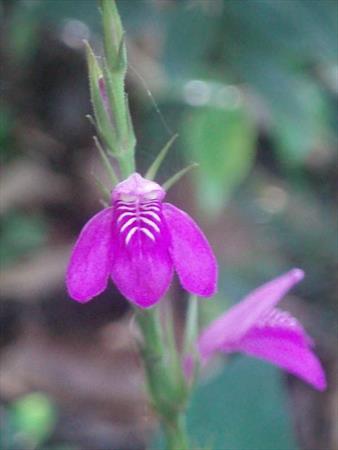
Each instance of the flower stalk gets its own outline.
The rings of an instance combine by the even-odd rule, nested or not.
[[[122,178],[125,178],[135,171],[134,152],[136,141],[130,115],[128,100],[125,91],[125,80],[127,69],[127,58],[123,27],[120,18],[116,5],[115,0],[100,0],[102,15],[105,55],[103,66],[104,80],[112,112],[115,129],[115,134],[117,145],[117,158],[119,162]]]
[[[177,415],[169,422],[163,422],[163,428],[164,434],[167,444],[167,450],[191,450],[188,439],[186,431],[185,417],[182,413]]]
[[[90,84],[91,97],[95,119],[94,121],[99,138],[95,137],[95,143],[107,172],[114,187],[120,179],[128,178],[135,170],[135,147],[136,141],[125,91],[125,80],[127,69],[127,59],[124,32],[118,11],[114,0],[99,0],[102,17],[104,44],[104,55],[99,61],[89,44],[85,42]],[[148,309],[141,309],[135,306],[135,314],[138,326],[142,335],[139,347],[144,366],[146,382],[150,402],[161,422],[168,450],[186,450],[190,448],[185,426],[184,410],[186,406],[188,393],[187,383],[182,371],[181,362],[175,339],[171,314],[168,316],[164,329],[162,326],[158,308]],[[153,179],[159,166],[176,136],[174,136],[165,147],[160,156],[150,170],[148,179]],[[120,177],[118,179],[103,146],[117,162]],[[107,217],[103,212],[102,216]]]
[[[165,338],[161,324],[158,308],[147,310],[136,310],[136,319],[142,334],[142,340],[140,343],[140,352],[144,363],[147,387],[151,403],[154,410],[160,419],[168,450],[189,450],[189,441],[186,429],[184,412],[188,398],[188,390],[186,382],[181,369],[177,364],[180,359],[176,345],[171,342],[171,350],[168,354],[166,350],[168,343]],[[169,316],[166,330],[168,339],[173,339],[172,330],[167,328],[172,326],[172,318]]]
[[[98,60],[88,42],[85,42],[91,99],[95,118],[94,122],[99,137],[109,153],[117,160],[120,173],[120,179],[125,179],[135,171],[135,149],[136,141],[130,114],[128,101],[125,90],[125,80],[127,69],[127,60],[124,33],[116,5],[114,0],[100,0],[99,4],[101,8],[104,39],[104,56]]]

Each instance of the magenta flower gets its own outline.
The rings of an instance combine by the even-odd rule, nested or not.
[[[97,214],[85,225],[74,247],[68,268],[66,281],[69,294],[72,298],[80,302],[86,302],[105,290],[110,276],[123,295],[128,299],[144,309],[157,303],[168,289],[175,268],[182,285],[189,292],[206,297],[213,295],[216,291],[217,273],[217,265],[214,255],[206,238],[195,222],[184,212],[169,203],[162,203],[165,195],[164,189],[155,182],[145,179],[136,172],[115,187],[112,193],[112,206],[104,209]]]
[[[318,359],[312,351],[313,341],[307,334],[299,322],[288,313],[275,308],[277,304],[290,289],[303,278],[304,274],[301,269],[293,269],[285,274],[263,285],[249,294],[246,298],[212,323],[204,330],[198,340],[198,350],[204,363],[217,352],[229,353],[240,352],[268,361],[301,378],[319,390],[324,390],[326,386],[325,374]]]

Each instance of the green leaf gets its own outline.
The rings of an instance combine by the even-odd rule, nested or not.
[[[216,212],[221,209],[247,175],[252,165],[256,138],[253,126],[246,112],[242,109],[228,109],[206,107],[189,112],[183,121],[183,135],[189,155],[200,164],[198,183],[200,198],[207,208]]]
[[[278,441],[278,449],[289,450],[297,449],[292,430],[292,426],[288,413],[286,393],[281,382],[281,373],[278,369],[264,362],[250,358],[240,356],[229,362],[218,377],[206,382],[199,387],[193,397],[188,413],[188,431],[200,445],[210,445],[215,449],[243,449],[270,450],[275,448]]]
[[[288,105],[288,110],[282,110],[276,106],[271,108],[274,121],[274,125],[273,129],[277,155],[283,164],[290,167],[302,165],[306,159],[318,146],[323,147],[334,147],[332,134],[329,128],[330,116],[334,116],[324,91],[306,77],[289,77],[289,85],[287,90],[297,102],[298,108],[292,107],[293,105]]]
[[[294,450],[298,448],[294,438],[291,421],[289,417],[286,393],[281,381],[281,373],[278,369],[264,362],[241,356],[232,360],[216,378],[206,380],[198,387],[193,396],[188,411],[187,418],[188,432],[193,441],[194,449],[233,450],[269,450],[278,448],[278,450]],[[151,450],[163,450],[165,446],[163,437],[158,432],[151,446]]]

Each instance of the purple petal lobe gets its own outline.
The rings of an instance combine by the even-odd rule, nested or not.
[[[317,390],[324,390],[326,386],[325,374],[318,359],[312,351],[310,345],[309,338],[299,323],[288,314],[274,310],[269,319],[250,330],[236,345],[232,346],[231,351],[238,351],[243,352],[251,356],[257,357],[270,362],[295,375],[314,386]],[[225,353],[231,349],[224,348]]]
[[[124,296],[142,308],[148,308],[158,302],[168,289],[173,273],[173,264],[168,250],[170,241],[170,236],[162,216],[161,203],[158,199],[150,200],[145,197],[140,201],[136,202],[124,193],[114,204],[115,209],[114,220],[114,257],[111,274],[113,281]]]
[[[217,263],[213,252],[206,238],[203,233],[194,221],[184,212],[168,203],[163,203],[163,213],[170,233],[171,241],[171,245],[170,250],[174,265],[182,285],[186,290],[197,295],[207,297],[215,294],[217,281]]]
[[[68,268],[66,280],[67,287],[70,297],[80,302],[86,302],[103,291],[106,287],[109,276],[111,255],[112,225],[113,212],[112,208],[106,208],[94,216],[84,227],[73,249]]]
[[[302,270],[298,269],[293,269],[283,275],[272,280],[253,291],[249,294],[240,302],[231,308],[207,327],[200,337],[198,346],[202,356],[206,360],[215,352],[225,345],[231,344],[241,339],[248,331],[253,326],[273,308],[293,286],[303,278],[304,274]]]

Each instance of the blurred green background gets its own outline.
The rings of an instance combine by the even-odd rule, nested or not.
[[[127,86],[138,143],[137,156],[139,171],[144,171],[160,148],[175,132],[180,135],[158,178],[162,181],[193,160],[201,165],[169,192],[169,198],[200,221],[217,254],[221,270],[219,295],[211,302],[202,303],[205,323],[259,284],[297,265],[305,270],[307,279],[281,304],[299,318],[316,341],[316,350],[327,372],[330,387],[321,395],[299,381],[260,361],[237,357],[216,363],[205,376],[190,405],[188,423],[197,446],[225,450],[325,450],[338,448],[337,417],[337,236],[337,179],[338,3],[334,0],[119,0],[118,4],[126,30],[130,65]],[[98,299],[84,306],[73,303],[65,292],[63,277],[72,242],[87,219],[101,207],[93,174],[102,180],[103,172],[92,142],[93,129],[86,117],[91,111],[82,39],[89,39],[98,55],[102,54],[100,17],[95,0],[1,0],[1,104],[0,109],[1,195],[0,405],[0,448],[4,450],[125,450],[145,449],[156,426],[142,392],[142,375],[137,358],[128,306],[113,287]],[[184,316],[185,298],[176,281],[171,292],[179,316]],[[160,438],[152,448],[161,448]]]

